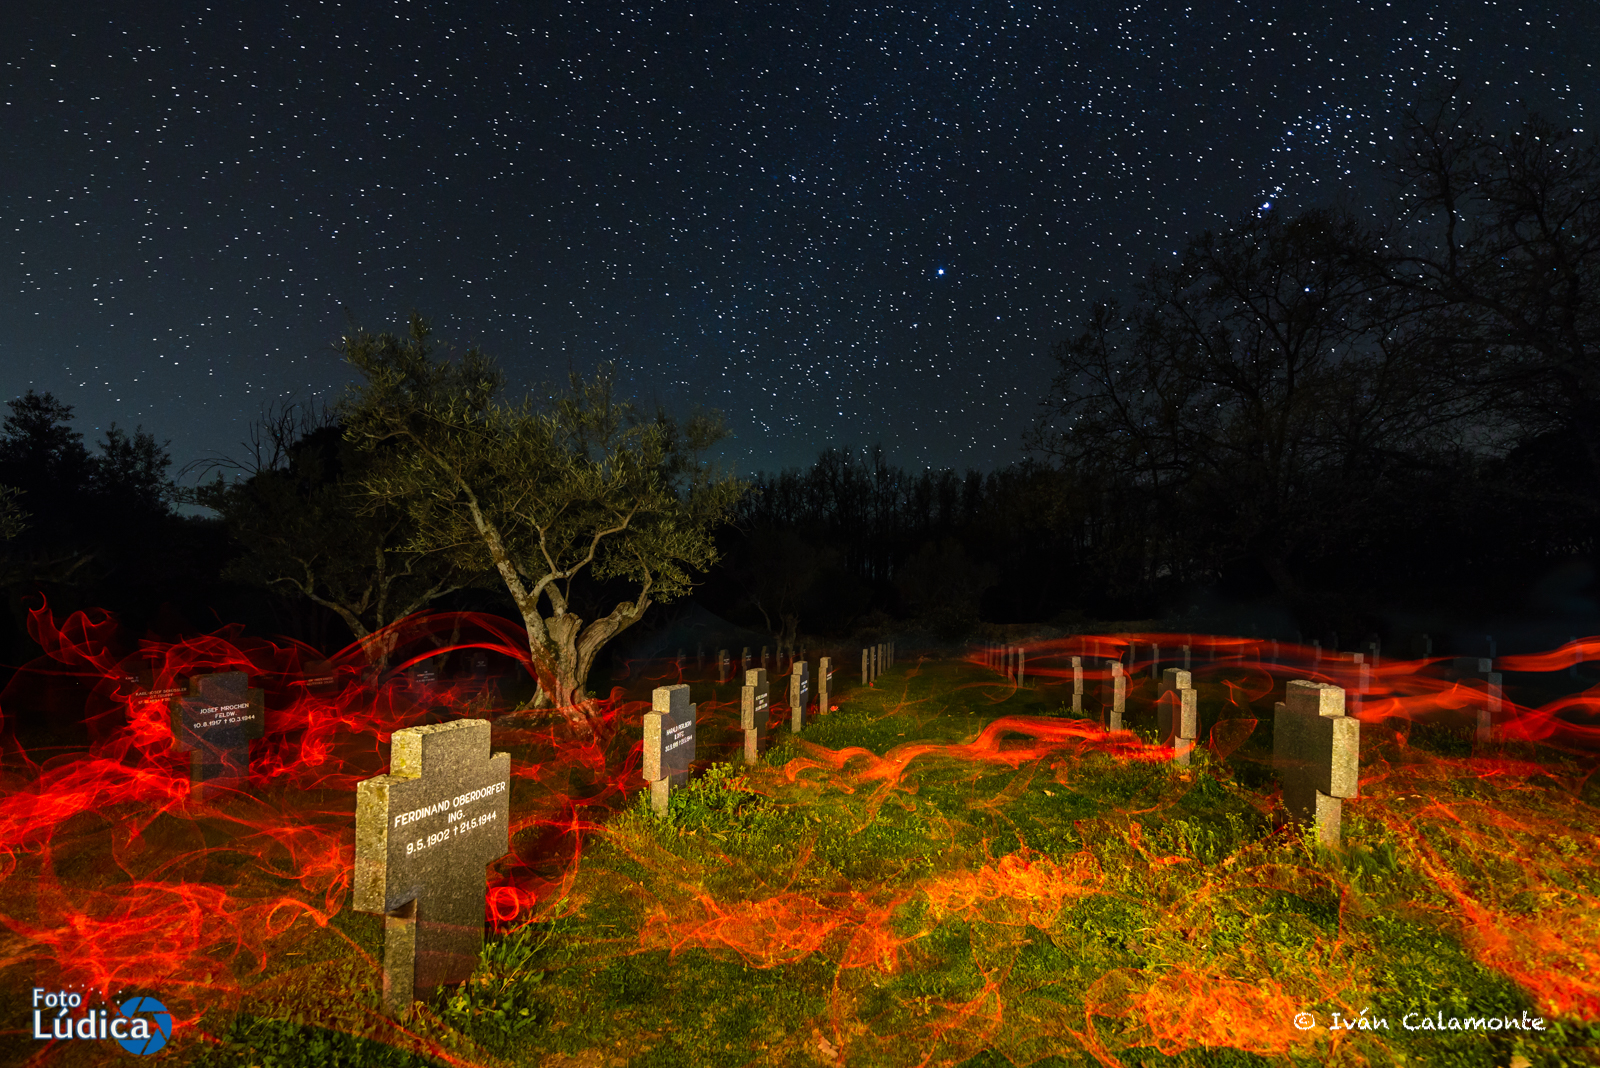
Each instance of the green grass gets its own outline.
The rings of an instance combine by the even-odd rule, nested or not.
[[[1220,763],[1198,750],[1193,768],[1131,758],[1092,735],[1015,757],[1022,734],[986,754],[970,747],[985,725],[1004,715],[1070,722],[1061,692],[1048,687],[1014,690],[970,664],[902,664],[871,689],[851,688],[798,739],[781,729],[760,765],[712,764],[672,797],[664,818],[651,813],[642,794],[590,838],[564,900],[542,906],[539,920],[490,937],[473,980],[418,1010],[409,1053],[356,1026],[329,1029],[315,1007],[336,998],[373,1004],[371,968],[350,963],[348,946],[379,956],[380,921],[343,912],[306,942],[318,967],[236,1012],[198,1063],[209,1065],[477,1064],[558,1068],[794,1068],[820,1065],[1072,1068],[1093,1064],[1218,1066],[1372,1064],[1557,1067],[1600,1059],[1600,1025],[1541,1008],[1551,980],[1600,966],[1586,935],[1600,891],[1596,812],[1567,768],[1552,778],[1530,770],[1479,782],[1448,735],[1405,749],[1375,733],[1362,765],[1383,771],[1346,810],[1345,849],[1330,853],[1273,816],[1269,701],[1240,706],[1215,678],[1201,686],[1204,722],[1251,716],[1261,721],[1251,738]],[[1521,1015],[1550,1017],[1546,1032],[1474,1034],[1405,1031],[1404,1014]],[[1389,1020],[1382,1031],[1296,1031],[1293,1014],[1355,1016]]]

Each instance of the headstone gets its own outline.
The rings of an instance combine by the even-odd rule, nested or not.
[[[864,687],[870,684],[870,655],[867,649],[863,647],[861,655],[861,682]]]
[[[1019,647],[1017,651],[1017,685],[1020,687],[1025,685],[1025,648]]]
[[[1073,681],[1073,700],[1072,709],[1074,713],[1083,714],[1084,679],[1082,657],[1073,655],[1070,659]]]
[[[384,1005],[391,1016],[404,1013],[415,999],[426,999],[439,987],[471,978],[482,948],[485,922],[486,865],[508,852],[510,754],[490,752],[490,726],[486,721],[469,719],[399,730],[392,734],[390,772],[357,783],[353,909],[385,916]]]
[[[1168,668],[1163,672],[1157,704],[1157,733],[1162,745],[1172,745],[1174,752],[1173,762],[1187,767],[1198,733],[1197,692],[1193,689],[1191,672],[1176,668]]]
[[[769,664],[769,649],[767,646],[763,646],[761,652],[761,658],[760,667],[764,670],[768,668]]]
[[[1273,764],[1282,785],[1284,805],[1294,820],[1313,823],[1318,840],[1330,848],[1339,846],[1342,798],[1357,797],[1360,721],[1345,714],[1345,692],[1335,685],[1295,679],[1286,684],[1285,700],[1275,704]]]
[[[789,678],[789,698],[791,713],[791,729],[797,733],[802,731],[808,720],[809,703],[811,698],[811,681],[809,664],[803,661],[796,661],[792,668]]]
[[[1457,657],[1452,662],[1455,677],[1459,680],[1472,679],[1483,683],[1484,696],[1482,704],[1476,710],[1476,740],[1480,743],[1490,743],[1494,738],[1494,722],[1500,713],[1503,694],[1501,673],[1493,671],[1493,662],[1490,658]]]
[[[1120,660],[1106,660],[1105,665],[1107,674],[1103,682],[1102,697],[1102,725],[1110,732],[1119,732],[1123,730],[1123,720],[1125,713],[1127,678],[1123,672],[1123,666]]]
[[[750,647],[743,647],[738,670],[742,672],[746,672],[752,668]]]
[[[878,647],[875,645],[871,647],[871,678],[874,685],[881,672],[880,668]]]
[[[340,680],[331,662],[325,659],[307,661],[302,665],[303,683],[307,693],[322,696],[332,695],[338,691]]]
[[[412,699],[420,704],[429,703],[435,695],[438,681],[436,671],[431,667],[424,664],[417,664],[407,670],[407,687]]]
[[[478,650],[473,653],[471,664],[472,679],[481,686],[487,682],[488,670],[488,660],[487,653],[482,650]]]
[[[157,686],[155,670],[151,667],[124,672],[120,693],[131,704],[159,703],[163,708],[168,708],[173,698],[185,695],[189,692],[190,681],[182,676],[170,679],[171,685]]]
[[[1160,647],[1158,643],[1152,643],[1151,648],[1151,652],[1150,675],[1152,679],[1161,679],[1161,666]]]
[[[264,734],[264,701],[262,691],[250,688],[246,672],[225,672],[191,677],[187,694],[169,698],[169,710],[175,750],[190,752],[191,789],[195,797],[204,797],[208,788],[234,787],[248,775],[250,742]]]
[[[1369,691],[1371,666],[1365,661],[1365,654],[1359,652],[1352,654],[1353,661],[1356,666],[1357,682],[1354,695],[1347,694],[1347,701],[1353,695],[1353,707],[1348,709],[1349,714],[1359,715],[1362,709],[1365,698]]]
[[[723,684],[727,682],[730,674],[730,658],[727,650],[723,649],[718,651],[717,668],[717,680],[719,684]]]
[[[695,724],[697,707],[689,702],[690,689],[687,683],[654,688],[652,695],[652,711],[643,715],[643,761],[642,774],[649,787],[652,807],[657,814],[665,814],[671,790],[686,785],[691,765],[695,758]]]
[[[741,690],[741,727],[744,739],[744,757],[747,764],[756,764],[765,745],[769,713],[769,687],[767,671],[763,667],[745,671],[745,683]]]
[[[816,706],[818,715],[829,713],[832,691],[832,685],[831,681],[833,673],[832,657],[822,657],[819,662],[816,690],[817,694]]]

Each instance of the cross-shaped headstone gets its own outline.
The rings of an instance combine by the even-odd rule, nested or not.
[[[1127,678],[1123,672],[1123,666],[1120,660],[1108,660],[1103,663],[1107,672],[1102,684],[1102,722],[1106,730],[1114,732],[1122,731],[1125,710]]]
[[[303,683],[308,693],[320,695],[329,695],[337,692],[341,680],[330,661],[323,659],[307,661],[303,666]]]
[[[203,797],[208,788],[236,786],[248,773],[250,742],[264,734],[264,704],[262,691],[250,688],[246,672],[225,672],[196,676],[190,680],[188,694],[171,697],[169,707],[175,749],[191,753],[191,788],[195,797]]]
[[[437,672],[429,665],[419,664],[411,667],[408,671],[408,685],[413,699],[421,703],[429,703],[435,695],[438,681]]]
[[[1275,704],[1273,764],[1282,785],[1284,805],[1294,820],[1314,823],[1316,835],[1323,844],[1334,848],[1340,843],[1341,799],[1357,797],[1360,721],[1345,715],[1345,691],[1336,685],[1295,679],[1286,684],[1285,701]]]
[[[790,675],[789,690],[789,698],[791,713],[791,729],[797,733],[802,731],[807,721],[811,694],[811,682],[809,664],[803,660],[795,662]]]
[[[766,668],[758,668],[745,671],[745,685],[741,689],[741,726],[744,737],[744,755],[747,765],[756,763],[765,744],[769,712],[769,684]]]
[[[385,916],[384,1004],[392,1016],[407,1011],[413,1000],[428,998],[438,987],[470,979],[482,948],[485,918],[486,865],[508,852],[510,754],[490,752],[490,725],[483,720],[457,720],[447,723],[407,728],[392,734],[390,772],[357,783],[354,909]]]
[[[687,784],[690,767],[695,758],[695,725],[697,707],[689,702],[690,688],[685,684],[654,688],[652,695],[652,711],[644,715],[642,775],[650,786],[652,807],[659,815],[666,812],[670,790]]]
[[[1157,704],[1157,733],[1162,745],[1171,745],[1174,750],[1174,762],[1187,767],[1198,733],[1197,693],[1192,687],[1192,676],[1190,672],[1176,668],[1168,668],[1163,672]]]
[[[1486,658],[1456,657],[1452,664],[1454,673],[1458,681],[1469,681],[1482,682],[1484,694],[1483,703],[1476,711],[1476,740],[1480,743],[1487,743],[1493,740],[1494,722],[1500,711],[1503,692],[1501,673],[1493,671],[1493,660]]]
[[[154,668],[148,666],[139,670],[124,670],[121,694],[132,704],[143,704],[149,702],[157,702],[167,707],[173,698],[187,694],[190,680],[180,677],[170,679],[171,685],[158,686]]]

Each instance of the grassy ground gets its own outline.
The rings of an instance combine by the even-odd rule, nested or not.
[[[615,814],[587,842],[564,893],[531,921],[490,939],[478,975],[395,1028],[372,1016],[382,921],[341,909],[325,927],[301,923],[286,931],[234,1007],[206,1022],[225,1044],[175,1047],[150,1059],[215,1065],[474,1064],[580,1068],[887,1066],[1364,1064],[1538,1066],[1600,1062],[1600,857],[1594,781],[1550,753],[1470,753],[1447,727],[1404,741],[1376,727],[1364,733],[1362,798],[1346,803],[1345,850],[1329,854],[1277,819],[1266,764],[1271,697],[1223,670],[1202,682],[1202,718],[1221,760],[1200,751],[1192,768],[1176,769],[1137,736],[1153,725],[1146,681],[1128,698],[1136,733],[1112,739],[1070,714],[1054,687],[1017,689],[973,664],[900,665],[870,689],[851,688],[798,738],[784,730],[758,767],[708,761],[661,819],[639,805]],[[697,700],[724,703],[700,728],[700,756],[734,752],[734,691],[696,686]],[[1407,1029],[1424,1018],[1515,1017],[1543,1017],[1545,1030],[1475,1033]],[[51,1063],[90,1063],[88,1046]]]

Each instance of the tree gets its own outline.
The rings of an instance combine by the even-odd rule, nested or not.
[[[573,374],[568,391],[537,407],[531,399],[504,401],[505,376],[475,347],[452,359],[435,358],[427,322],[414,314],[407,337],[358,331],[342,342],[347,360],[366,378],[340,409],[350,440],[366,450],[388,450],[388,460],[364,482],[375,503],[405,509],[415,527],[411,548],[450,553],[464,566],[490,566],[498,573],[523,619],[542,704],[553,705],[577,733],[592,734],[598,709],[583,687],[600,648],[639,619],[653,603],[674,599],[692,588],[691,571],[703,571],[717,560],[712,531],[728,519],[743,485],[700,460],[700,454],[726,434],[718,417],[702,413],[679,423],[661,412],[649,419],[617,396],[606,368],[589,380]],[[625,590],[606,614],[587,620],[577,611],[576,582],[614,582]]]
[[[140,427],[131,434],[111,423],[96,455],[85,446],[82,434],[71,427],[73,409],[47,393],[30,392],[7,403],[11,412],[0,426],[0,483],[10,488],[1,510],[11,516],[9,537],[16,543],[8,583],[27,586],[78,582],[92,562],[101,573],[114,566],[124,543],[136,534],[146,534],[169,518],[176,490],[166,473],[171,461],[164,445]],[[28,501],[28,523],[19,526],[18,495]],[[113,518],[118,538],[106,537]]]
[[[252,429],[251,460],[225,463],[247,473],[230,484],[219,473],[216,482],[198,488],[192,499],[222,515],[235,542],[246,551],[223,572],[226,578],[297,595],[334,612],[360,643],[370,665],[385,669],[399,637],[389,626],[478,579],[484,569],[469,567],[448,551],[414,549],[415,528],[406,509],[394,503],[372,500],[364,487],[385,461],[383,450],[360,450],[347,439],[343,428],[312,412],[290,406],[270,413]]]
[[[1352,220],[1330,212],[1315,211],[1287,220],[1262,212],[1221,235],[1203,234],[1191,242],[1177,266],[1153,269],[1134,310],[1099,305],[1081,334],[1055,348],[1058,370],[1042,415],[1027,440],[1029,447],[1059,460],[1080,486],[1100,485],[1126,530],[1102,541],[1102,554],[1135,552],[1146,580],[1159,574],[1186,580],[1216,574],[1231,561],[1248,560],[1264,569],[1281,593],[1298,592],[1288,561],[1295,551],[1324,546],[1364,518],[1385,471],[1484,408],[1463,377],[1439,374],[1448,352],[1355,263],[1352,253],[1372,240]]]
[[[1435,318],[1438,336],[1452,338],[1467,375],[1523,440],[1554,433],[1582,456],[1590,474],[1590,501],[1600,498],[1600,176],[1600,137],[1580,138],[1533,113],[1508,133],[1497,134],[1448,100],[1436,100],[1408,117],[1392,169],[1398,212],[1369,250],[1374,277],[1409,298],[1417,312]]]

